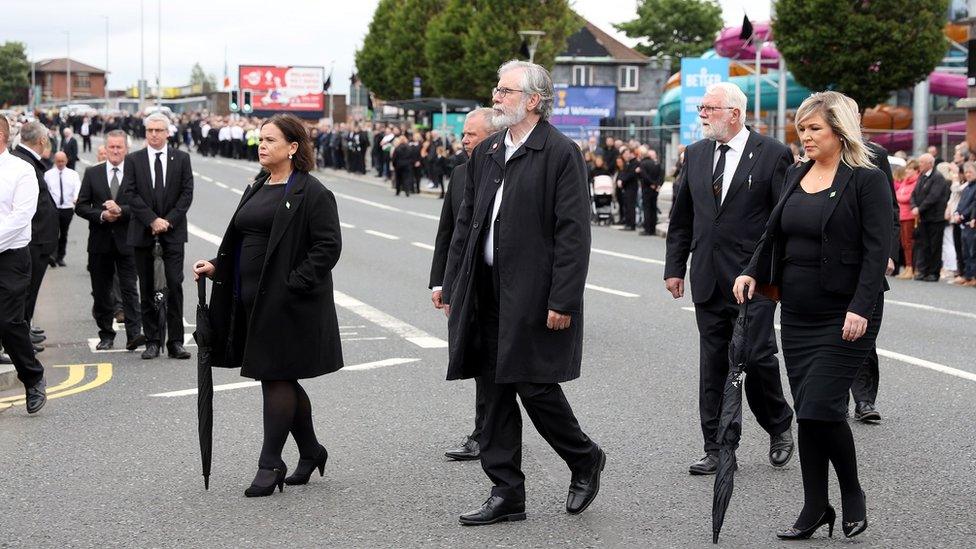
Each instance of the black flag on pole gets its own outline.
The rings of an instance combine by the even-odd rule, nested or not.
[[[527,59],[531,57],[527,41],[523,39],[519,52],[519,56]]]
[[[743,21],[739,38],[742,40],[751,40],[753,36],[754,32],[753,26],[750,21],[746,15],[744,15]]]
[[[323,88],[323,93],[327,93],[329,90],[331,86],[331,75],[332,77],[331,73],[324,83]]]

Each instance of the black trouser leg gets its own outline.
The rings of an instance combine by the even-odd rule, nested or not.
[[[720,447],[716,441],[722,396],[729,367],[728,356],[728,346],[738,312],[738,306],[716,288],[711,298],[705,302],[696,304],[696,316],[700,337],[700,370],[699,403],[701,425],[706,453],[716,453]],[[750,339],[755,342],[747,366],[745,393],[749,405],[761,426],[772,436],[788,430],[794,415],[783,394],[778,361],[775,356],[777,349],[773,332],[773,317],[776,303],[757,295],[756,300],[750,304]]]
[[[118,285],[118,291],[121,298],[123,312],[125,319],[125,327],[127,338],[131,339],[142,332],[142,316],[137,285],[137,277],[133,255],[117,253],[115,257],[115,269],[116,275],[114,279]],[[113,311],[115,304],[113,302]]]
[[[598,456],[598,447],[582,430],[559,384],[516,383],[516,390],[528,416],[539,433],[565,462],[571,471],[579,471],[593,465]]]
[[[36,358],[30,338],[30,327],[25,317],[25,299],[32,280],[31,273],[32,264],[30,251],[26,248],[19,248],[0,253],[0,342],[13,363],[17,372],[18,378],[26,387],[32,387],[43,378],[43,366]]]
[[[142,313],[143,332],[147,339],[147,344],[151,343],[160,344],[159,322],[154,299],[153,262],[152,247],[134,247],[134,261],[137,273],[140,298],[140,309]]]
[[[483,427],[486,403],[485,396],[485,392],[483,387],[484,379],[480,376],[475,378],[476,393],[475,412],[475,426],[470,436],[470,438],[480,443],[480,438]]]
[[[623,188],[622,192],[621,215],[623,223],[627,228],[635,227],[636,205],[636,186],[632,185],[628,185]]]
[[[163,243],[163,253],[167,291],[167,343],[178,343],[183,344],[184,340],[183,307],[184,253],[184,244],[180,243],[172,244]]]
[[[91,137],[92,136],[88,135],[86,136],[82,136],[83,144],[83,152],[90,152],[92,147],[91,142]]]
[[[297,398],[294,382],[289,380],[281,381],[262,380],[261,384],[263,397],[263,413],[264,435],[259,461],[259,469],[274,469],[283,465],[281,453],[295,418]]]
[[[921,222],[918,227],[916,234],[914,256],[916,274],[920,274],[924,276],[939,275],[941,268],[941,262],[943,231],[944,223],[934,222]]]
[[[853,382],[851,389],[855,402],[867,402],[873,404],[875,403],[879,386],[879,364],[876,348],[872,348],[858,372]]]
[[[643,187],[641,200],[643,213],[643,229],[647,232],[655,234],[657,222],[657,203],[658,193],[649,187]]]
[[[305,391],[296,380],[294,384],[296,396],[296,404],[295,415],[291,426],[290,431],[299,449],[300,456],[307,459],[312,459],[316,456],[320,445],[315,433],[312,418],[312,409],[309,397]]]
[[[112,253],[91,253],[89,257],[89,269],[93,298],[92,315],[98,328],[99,339],[109,338],[114,339],[116,333],[113,327],[113,323],[115,308],[114,298],[112,294],[112,285],[115,273],[115,261]],[[128,323],[128,314],[125,319]]]
[[[60,261],[64,259],[66,252],[67,236],[74,213],[73,209],[58,209],[59,235],[57,249],[56,260]]]
[[[51,252],[53,247],[47,244],[42,245],[29,245],[28,247],[30,258],[30,282],[26,299],[24,317],[29,325],[32,321],[39,292],[44,276],[49,265]]]

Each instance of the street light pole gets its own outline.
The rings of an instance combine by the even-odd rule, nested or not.
[[[157,7],[158,5],[158,17],[157,21],[158,25],[157,30],[158,30],[157,45],[158,62],[157,71],[157,106],[161,106],[162,93],[161,80],[161,8],[162,0],[158,0]]]
[[[108,96],[109,98],[107,83],[107,77],[109,70],[109,17],[104,15],[105,23],[105,42],[106,52],[105,75],[103,80],[104,96],[105,102],[104,107],[108,109]]]
[[[537,50],[538,45],[541,39],[545,34],[545,32],[536,30],[523,30],[517,32],[527,43],[529,52],[529,62],[534,64],[534,56]]]
[[[140,79],[138,83],[139,105],[139,110],[142,111],[144,107],[145,97],[145,58],[144,53],[145,47],[144,0],[140,0]]]
[[[71,79],[71,70],[70,47],[70,31],[65,29],[66,39],[66,49],[67,53],[66,62],[67,89],[66,87],[67,97],[68,103],[70,103],[72,98]]]

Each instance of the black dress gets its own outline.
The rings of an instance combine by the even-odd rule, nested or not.
[[[842,329],[853,294],[835,293],[822,289],[820,281],[821,231],[822,216],[830,189],[811,194],[798,185],[785,204],[781,224],[782,235],[785,241],[781,287],[781,333],[784,357],[798,420],[844,421],[847,413],[847,395],[859,368],[874,345],[880,326],[883,309],[883,293],[879,293],[878,300],[864,336],[853,342],[842,340]]]
[[[240,284],[239,289],[239,299],[249,318],[253,307],[264,262],[275,212],[283,197],[286,185],[282,184],[272,185],[264,184],[255,193],[240,209],[234,219],[235,229],[241,233],[241,249],[238,270]]]

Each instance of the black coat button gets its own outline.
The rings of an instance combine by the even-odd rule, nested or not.
[[[473,224],[473,228],[476,229],[478,229],[480,227],[480,223],[477,221],[476,220]]]
[[[823,257],[822,262],[826,264],[827,262],[828,264],[828,259],[827,257]]]

